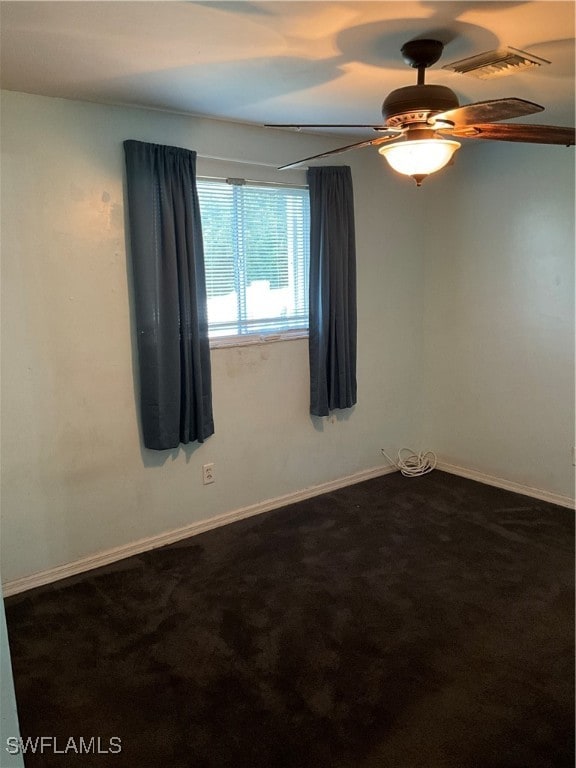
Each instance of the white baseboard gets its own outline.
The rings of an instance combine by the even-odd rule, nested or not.
[[[168,531],[84,557],[70,563],[7,582],[3,586],[3,592],[5,597],[54,582],[95,569],[140,553],[152,550],[207,531],[247,518],[373,478],[396,472],[395,466],[384,466],[362,471],[351,475],[225,513],[210,519],[197,522],[174,530]],[[559,505],[571,509],[575,509],[575,499],[526,486],[474,470],[454,465],[439,459],[436,466],[438,470]]]
[[[72,562],[7,582],[3,586],[3,593],[5,597],[54,582],[95,569],[140,553],[152,550],[230,523],[276,509],[344,487],[398,471],[394,466],[380,466],[331,481],[225,513],[209,519],[193,523],[175,530],[168,531],[84,557]]]
[[[439,470],[503,489],[572,509],[575,509],[575,499],[539,489],[534,488],[496,477],[474,470],[454,465],[440,459],[439,458],[435,467]]]

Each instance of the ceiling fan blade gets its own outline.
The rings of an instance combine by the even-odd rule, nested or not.
[[[302,165],[310,161],[338,154],[353,149],[374,145],[378,145],[394,139],[398,137],[398,133],[394,133],[393,135],[381,137],[374,139],[362,141],[348,145],[329,151],[308,157],[279,167],[278,170],[284,170]]]
[[[498,123],[493,124],[489,123],[485,124],[482,123],[449,130],[450,134],[457,137],[506,141],[570,146],[575,144],[575,129],[567,127],[540,125]]]
[[[468,104],[433,116],[433,121],[449,121],[457,127],[497,121],[528,115],[543,111],[543,106],[518,98],[506,98]]]
[[[387,131],[391,130],[385,125],[379,124],[378,125],[374,124],[265,124],[265,127],[282,128],[289,128],[297,130],[312,128],[344,128],[349,129],[353,128],[372,129],[376,131]]]

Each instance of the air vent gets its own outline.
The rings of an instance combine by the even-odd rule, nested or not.
[[[550,62],[521,50],[510,47],[506,47],[461,60],[445,65],[443,69],[481,79],[487,79],[506,76],[537,67]]]

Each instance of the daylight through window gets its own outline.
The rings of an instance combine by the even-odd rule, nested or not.
[[[308,189],[285,186],[257,186],[253,184],[232,184],[222,181],[199,179],[197,184],[200,204],[204,246],[210,338],[255,335],[308,329],[309,212]]]

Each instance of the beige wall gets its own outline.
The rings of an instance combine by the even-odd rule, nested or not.
[[[384,161],[367,149],[337,159],[351,165],[355,187],[358,261],[358,406],[335,419],[312,419],[308,414],[308,369],[306,340],[212,351],[216,433],[202,445],[164,453],[143,450],[139,439],[124,228],[122,140],[131,138],[190,147],[203,154],[274,165],[335,146],[339,141],[143,110],[118,108],[3,92],[2,99],[2,573],[5,582],[251,505],[383,465],[380,447],[392,454],[402,446],[431,448],[453,463],[555,493],[573,496],[573,309],[574,202],[572,149],[490,144],[462,149],[455,165],[417,189],[382,166]],[[216,484],[202,486],[201,464],[215,462]],[[270,166],[246,172],[274,176]],[[199,161],[200,171],[215,164]]]
[[[138,427],[124,230],[122,140],[131,138],[190,147],[203,154],[274,164],[338,145],[338,141],[150,111],[109,107],[6,92],[2,93],[2,573],[5,582],[243,507],[386,464],[379,448],[394,450],[419,438],[420,416],[417,407],[420,379],[422,323],[418,308],[422,301],[421,230],[415,225],[413,203],[417,191],[381,170],[381,158],[360,152],[347,155],[355,183],[359,295],[358,406],[333,422],[309,417],[307,340],[212,351],[214,403],[216,433],[202,445],[162,454],[141,448]],[[201,464],[215,462],[216,484],[202,486]]]
[[[11,664],[5,613],[4,602],[0,600],[0,679],[3,683],[0,687],[0,741],[2,752],[2,768],[24,768],[22,753],[11,754],[15,746],[14,739],[18,739],[20,735]]]
[[[571,462],[574,443],[574,149],[491,142],[460,150],[456,166],[443,178],[438,177],[437,196],[427,199],[426,303],[425,308],[426,359],[424,373],[424,440],[449,462],[521,484],[569,497],[574,497],[574,469]]]

